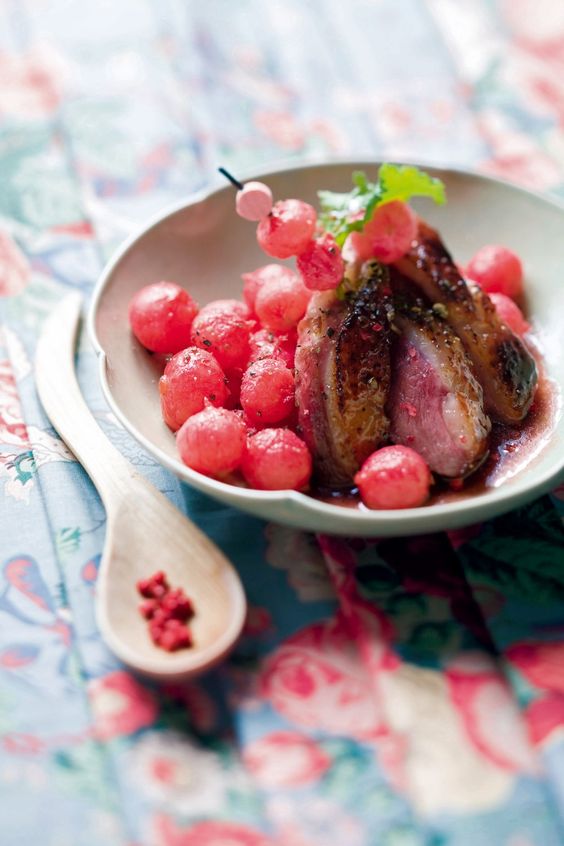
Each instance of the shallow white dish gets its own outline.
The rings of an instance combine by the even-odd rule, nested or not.
[[[128,431],[162,464],[188,484],[225,503],[264,518],[319,532],[365,536],[408,535],[461,527],[510,510],[551,489],[564,475],[564,422],[559,402],[551,435],[528,465],[503,483],[476,496],[414,509],[378,512],[326,503],[294,491],[267,492],[252,490],[210,479],[187,468],[177,456],[174,436],[162,421],[157,386],[160,370],[158,363],[135,340],[128,329],[127,310],[132,294],[144,285],[162,279],[174,280],[188,289],[200,305],[217,298],[241,296],[241,274],[269,261],[256,244],[254,225],[239,218],[234,212],[234,189],[227,185],[166,210],[125,243],[105,268],[96,288],[89,315],[90,334],[98,354],[102,389],[113,411]],[[458,262],[465,262],[483,243],[501,243],[515,250],[524,261],[529,312],[542,344],[547,376],[554,381],[560,396],[564,390],[564,323],[562,293],[564,286],[564,207],[501,181],[467,172],[425,167],[446,183],[448,204],[437,208],[429,200],[419,206],[424,217],[439,230],[446,244]],[[316,205],[317,189],[350,190],[351,172],[359,168],[375,175],[378,163],[357,161],[306,165],[249,176],[269,183],[276,198],[299,197]]]

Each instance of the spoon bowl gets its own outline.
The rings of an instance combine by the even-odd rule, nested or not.
[[[216,546],[204,535],[162,495],[140,477],[130,476],[113,503],[109,503],[107,535],[97,588],[97,619],[100,630],[109,647],[128,665],[147,675],[160,678],[166,675],[169,679],[204,672],[226,655],[239,635],[245,616],[245,600],[238,576]],[[138,610],[141,600],[135,584],[160,569],[164,570],[171,585],[182,587],[193,603],[196,613],[189,626],[195,643],[193,647],[170,653],[155,646],[149,636],[147,623]]]

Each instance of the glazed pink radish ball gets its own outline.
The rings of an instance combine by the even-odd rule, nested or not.
[[[386,264],[396,261],[403,257],[408,251],[417,234],[417,216],[408,204],[399,199],[377,206],[371,219],[364,227],[362,234],[370,244],[373,257]]]
[[[309,204],[297,199],[287,199],[275,203],[270,214],[262,219],[257,226],[257,238],[259,245],[267,255],[280,259],[284,259],[297,255],[303,251],[314,234],[317,220],[316,210]]]
[[[241,316],[241,309],[246,309],[245,304],[239,302],[235,308],[232,301],[217,301],[203,307],[192,323],[191,334],[192,344],[208,352],[213,353],[219,363],[225,371],[245,367],[249,356],[249,335],[254,323]]]
[[[297,256],[297,267],[305,286],[311,290],[326,290],[335,289],[340,283],[344,274],[344,262],[340,250],[331,234],[326,233],[310,241],[304,251]]]
[[[311,295],[304,285],[301,279],[290,270],[288,274],[264,283],[258,290],[255,301],[255,312],[263,327],[277,333],[285,333],[294,328],[304,315]]]
[[[488,293],[500,293],[512,298],[517,298],[523,294],[523,271],[521,262],[518,256],[508,248],[498,245],[485,245],[475,254],[467,265],[466,272],[468,277],[478,283],[483,290]]]
[[[261,359],[270,358],[280,359],[288,368],[293,369],[297,344],[297,334],[295,330],[285,334],[277,335],[266,329],[262,329],[250,335],[250,351],[249,364]]]
[[[371,240],[362,232],[351,232],[348,236],[343,247],[343,255],[346,261],[353,262],[357,260],[364,261],[374,257]]]
[[[248,438],[241,468],[245,479],[250,487],[263,490],[303,490],[308,486],[312,470],[312,462],[311,455],[305,443],[293,432],[287,429],[264,429]]]
[[[522,336],[531,329],[530,325],[525,318],[522,312],[515,302],[507,296],[501,293],[490,293],[489,296],[501,320],[516,334]]]
[[[177,445],[181,459],[189,467],[205,475],[213,477],[222,477],[238,468],[241,462],[245,446],[246,428],[240,413],[222,408],[217,408],[209,405],[205,408],[187,419],[177,433]]]
[[[250,309],[246,303],[240,300],[234,299],[221,299],[219,300],[214,300],[202,307],[202,311],[209,313],[218,312],[231,314],[247,321],[251,315]]]
[[[422,506],[428,498],[432,478],[428,466],[422,457],[411,448],[399,445],[382,447],[370,455],[354,478],[354,482],[358,487],[362,501],[369,509],[400,509]]]
[[[295,405],[295,389],[294,378],[291,372],[280,359],[269,358],[256,361],[249,366],[242,379],[240,397],[241,405],[250,423],[261,425],[277,423],[288,417]]]
[[[189,347],[173,356],[167,364],[159,382],[159,388],[163,418],[168,426],[175,432],[184,423],[187,418],[203,409],[207,400],[212,405],[223,406],[229,394],[225,376],[220,366],[212,354],[196,347]]]
[[[348,260],[359,260],[364,261],[374,257],[384,263],[391,263],[403,257],[408,251],[417,234],[417,217],[409,205],[399,200],[395,200],[377,207],[370,221],[366,223],[362,232],[351,232],[345,243],[343,252]]]
[[[253,271],[242,274],[243,283],[243,296],[248,307],[251,313],[254,313],[256,297],[259,289],[266,283],[275,282],[280,279],[289,278],[294,278],[295,274],[290,268],[282,265],[272,263],[263,266]]]
[[[134,295],[129,306],[129,320],[132,331],[139,342],[147,349],[155,353],[168,354],[176,353],[189,345],[192,322],[198,311],[198,306],[186,291],[174,282],[161,281],[144,287]]]

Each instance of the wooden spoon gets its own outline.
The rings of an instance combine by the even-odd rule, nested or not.
[[[105,641],[118,657],[136,671],[164,680],[200,673],[224,657],[240,634],[246,611],[245,595],[237,573],[218,548],[195,525],[139,474],[109,441],[97,424],[83,398],[75,375],[74,354],[81,309],[81,296],[72,292],[63,299],[46,321],[36,351],[35,374],[38,393],[46,413],[57,431],[84,467],[97,488],[107,512],[107,531],[96,591],[97,622]],[[150,638],[147,624],[138,611],[140,600],[135,583],[161,569],[167,573],[172,586],[182,586],[194,603],[195,613],[191,627],[195,646],[170,653],[156,647]]]

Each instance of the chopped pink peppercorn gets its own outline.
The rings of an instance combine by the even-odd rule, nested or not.
[[[170,652],[189,647],[193,644],[192,636],[187,623],[194,615],[193,603],[182,588],[171,588],[163,571],[158,571],[147,579],[138,581],[137,586],[138,593],[147,598],[139,607],[140,614],[148,621],[149,633],[154,644],[163,649]]]

